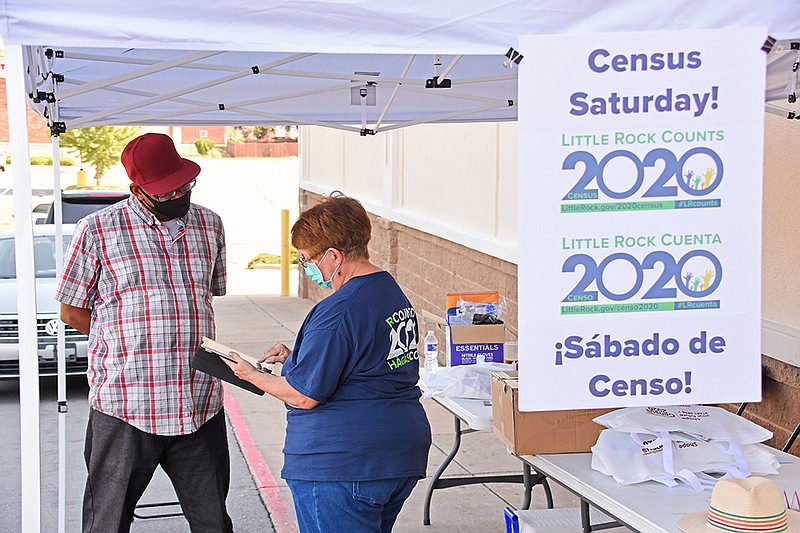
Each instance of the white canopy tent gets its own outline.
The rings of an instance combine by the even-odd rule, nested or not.
[[[767,2],[745,1],[722,7],[711,2],[666,1],[658,8],[627,0],[606,1],[601,9],[592,1],[509,1],[492,7],[473,2],[422,3],[301,1],[282,2],[264,7],[243,0],[186,8],[179,2],[134,4],[112,8],[93,0],[67,2],[41,8],[25,1],[6,1],[5,42],[25,45],[26,87],[42,114],[69,129],[93,125],[122,124],[160,125],[265,124],[318,124],[369,134],[423,122],[507,121],[516,119],[517,104],[516,63],[523,59],[525,51],[513,51],[521,34],[668,30],[763,25],[777,42],[772,55],[766,102],[786,101],[795,55],[783,53],[800,34],[800,6],[789,0]],[[784,113],[770,104],[768,110]]]
[[[82,0],[38,4],[29,0],[5,0],[0,11],[0,34],[6,46],[9,112],[13,161],[27,161],[27,131],[24,108],[25,100],[49,120],[54,134],[67,129],[107,124],[180,125],[315,124],[370,134],[424,122],[506,121],[517,119],[517,71],[526,51],[518,49],[518,36],[533,34],[686,30],[759,26],[775,41],[769,49],[765,101],[768,111],[795,119],[791,98],[797,82],[800,41],[800,4],[795,0],[745,0],[723,3],[706,0],[666,0],[656,4],[631,0],[535,0],[509,0],[492,4],[476,0],[405,1],[381,0],[284,0],[265,3],[248,0],[229,0],[189,6],[177,0],[145,1],[124,4]],[[33,263],[31,217],[16,217],[19,304],[23,489],[22,530],[39,531],[39,498],[38,383],[33,274],[23,273]],[[30,211],[30,184],[27,165],[13,165],[16,212]],[[55,193],[60,190],[55,166]]]

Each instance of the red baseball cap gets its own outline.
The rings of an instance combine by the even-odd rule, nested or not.
[[[171,138],[165,134],[155,133],[147,133],[130,141],[121,154],[121,161],[131,181],[152,195],[159,195],[169,193],[178,189],[192,180],[200,173],[201,168],[197,163],[181,157],[178,153]]]

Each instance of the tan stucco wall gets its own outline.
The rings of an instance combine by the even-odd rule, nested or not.
[[[364,201],[373,218],[373,239],[370,248],[374,262],[394,274],[420,314],[423,310],[438,316],[444,316],[444,295],[450,291],[498,290],[509,301],[508,329],[514,337],[517,331],[517,273],[515,249],[517,244],[517,124],[475,124],[463,125],[418,126],[386,136],[368,140],[344,132],[324,133],[315,127],[307,134],[307,161],[300,185],[314,192],[301,192],[301,202],[313,202],[327,187],[338,188]],[[800,187],[800,121],[766,115],[763,211],[762,314],[765,322],[762,337],[763,402],[749,406],[745,414],[776,433],[770,444],[781,447],[799,420],[797,412],[800,401],[800,214],[794,194]],[[300,295],[317,299],[324,295],[317,288],[309,289],[303,279]],[[383,198],[367,175],[382,174]],[[493,239],[507,244],[496,253],[487,242]],[[396,193],[387,197],[387,182],[394,183]],[[791,450],[797,455],[800,442]]]
[[[764,318],[795,327],[800,329],[800,209],[797,194],[800,190],[800,120],[790,120],[772,115],[766,115],[766,132],[763,197],[762,286],[762,311]]]

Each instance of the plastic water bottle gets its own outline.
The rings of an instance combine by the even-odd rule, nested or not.
[[[433,331],[429,330],[424,340],[424,367],[427,372],[434,372],[438,367],[438,341]]]

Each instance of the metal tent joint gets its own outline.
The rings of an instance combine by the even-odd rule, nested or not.
[[[251,67],[253,74],[258,74],[260,73],[260,69],[258,65],[255,65]]]
[[[376,134],[375,130],[366,128],[362,128],[359,133],[360,133],[360,136],[365,137],[368,135],[374,135]]]
[[[34,103],[39,103],[43,101],[50,103],[55,103],[56,100],[55,93],[51,92],[40,91],[36,91],[35,95],[31,94],[29,95]]]
[[[65,122],[55,121],[50,125],[51,135],[53,137],[57,137],[61,134],[66,132],[67,130]]]
[[[435,76],[432,78],[426,79],[425,88],[430,89],[437,89],[441,88],[448,89],[452,87],[452,83],[451,79],[447,78],[439,80],[439,76]]]
[[[44,51],[44,55],[49,59],[52,59],[53,57],[58,58],[64,58],[64,54],[63,50],[54,50],[50,48],[49,48]]]
[[[68,411],[68,402],[65,400],[60,400],[57,402],[58,406],[58,413],[67,413]]]

